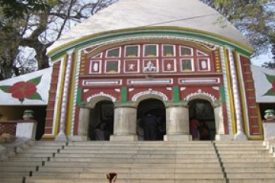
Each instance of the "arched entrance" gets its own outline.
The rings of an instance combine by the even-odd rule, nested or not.
[[[216,131],[215,118],[213,107],[209,101],[201,99],[194,99],[189,102],[189,113],[190,129],[190,133],[192,136],[193,140],[215,140]]]
[[[166,133],[166,120],[165,107],[162,101],[161,101],[157,99],[147,99],[140,102],[137,109],[137,131],[138,139],[141,140],[163,140],[163,137]]]
[[[109,140],[111,135],[113,134],[114,118],[114,106],[113,102],[105,100],[97,103],[94,108],[90,110],[89,130],[89,131],[88,135],[91,140]]]

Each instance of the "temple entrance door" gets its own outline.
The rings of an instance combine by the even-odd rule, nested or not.
[[[148,99],[140,102],[137,109],[137,131],[138,139],[141,140],[152,140],[150,141],[159,140],[163,140],[163,137],[166,133],[166,118],[165,107],[162,101],[155,99]]]
[[[190,133],[192,136],[193,140],[215,140],[216,131],[215,120],[214,111],[212,106],[211,103],[206,100],[198,99],[196,99],[189,102],[189,109]]]
[[[90,112],[89,132],[88,134],[90,139],[93,140],[109,140],[111,135],[113,134],[114,118],[114,104],[110,101],[99,101],[95,106]]]

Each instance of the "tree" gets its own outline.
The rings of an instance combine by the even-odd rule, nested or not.
[[[83,0],[23,0],[20,1],[16,0],[0,0],[0,76],[0,80],[33,71],[39,69],[47,68],[49,65],[46,50],[56,40],[60,37],[62,33],[69,29],[73,25],[85,19],[116,1],[114,0],[97,0],[93,1]],[[26,58],[26,53],[36,56],[34,57]],[[28,52],[24,51],[28,48]],[[34,67],[34,63],[36,64],[36,68]]]
[[[274,19],[275,13],[274,8],[275,10],[275,5],[274,0],[200,0],[203,2],[214,8],[218,11],[223,15],[241,31],[248,39],[251,44],[255,49],[253,56],[260,55],[258,54],[263,53],[267,50],[268,46],[275,44],[274,40],[271,36],[275,34],[275,24]]]

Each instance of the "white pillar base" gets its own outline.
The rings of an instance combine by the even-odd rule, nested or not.
[[[215,136],[215,140],[218,141],[233,141],[234,140],[234,136],[232,135],[226,135],[218,134]]]
[[[234,135],[234,140],[237,141],[246,141],[247,140],[247,136],[242,132],[238,132],[238,133]]]
[[[67,140],[67,137],[64,132],[60,131],[58,135],[55,139],[55,141],[67,142],[68,138]]]
[[[110,137],[110,141],[127,141],[131,142],[134,141],[138,141],[138,139],[137,135],[111,135]]]
[[[168,134],[170,135],[165,135],[164,137],[164,141],[184,141],[182,142],[190,141],[192,140],[192,136],[190,135],[174,135]]]
[[[70,135],[69,140],[75,142],[88,141],[88,137],[86,136],[82,136],[78,135],[80,136],[71,136]]]

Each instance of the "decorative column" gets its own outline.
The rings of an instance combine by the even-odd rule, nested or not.
[[[237,76],[236,71],[233,54],[231,49],[229,48],[228,47],[228,51],[229,59],[230,69],[232,84],[233,93],[234,101],[234,105],[236,117],[236,120],[237,132],[234,136],[234,139],[237,140],[247,140],[247,138],[244,132],[242,124],[242,116],[240,100],[238,84]]]
[[[72,63],[73,57],[73,51],[75,50],[71,50],[67,52],[68,57],[67,61],[67,65],[66,67],[64,84],[63,91],[62,102],[61,109],[60,122],[59,131],[58,135],[55,140],[58,141],[67,141],[67,137],[65,133],[66,123],[65,125],[66,120],[67,110],[68,99],[69,89],[70,80]]]
[[[229,93],[228,82],[227,71],[226,66],[225,55],[224,48],[222,47],[220,47],[220,54],[221,62],[223,77],[224,85],[225,97],[226,103],[225,101],[226,107],[226,111],[228,122],[228,127],[229,135],[232,135],[232,139],[233,137],[233,132],[231,115],[230,97]]]
[[[137,110],[135,106],[127,104],[117,104],[115,105],[114,114],[114,134],[110,137],[110,141],[136,141],[138,140],[136,132],[137,124],[136,120],[137,116]]]
[[[75,141],[87,141],[88,139],[88,134],[90,115],[90,108],[87,108],[81,107],[79,113],[79,120],[78,131],[78,135],[76,136],[72,136],[71,135],[70,140]]]
[[[216,128],[216,133],[215,140],[220,141],[230,141],[234,138],[231,135],[225,134],[225,130],[223,114],[223,110],[222,105],[218,104],[215,103],[213,107],[214,109],[215,124]]]
[[[166,109],[166,135],[164,136],[164,140],[167,141],[187,141],[191,140],[191,137],[189,133],[189,111],[187,105],[182,103],[174,103],[170,104],[167,104]]]

